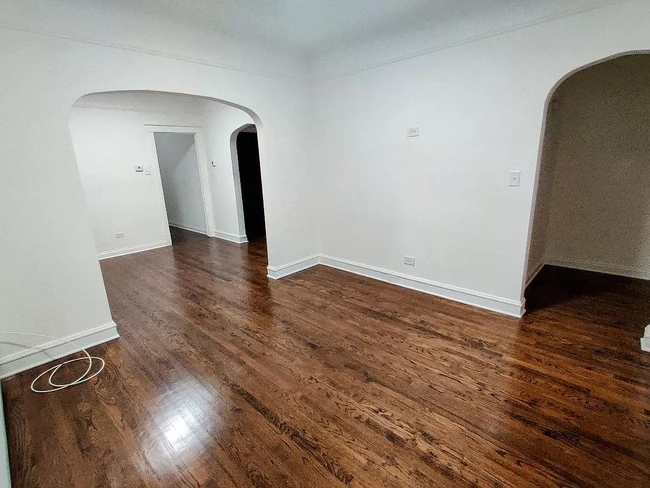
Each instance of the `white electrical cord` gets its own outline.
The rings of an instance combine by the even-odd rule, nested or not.
[[[104,359],[90,355],[86,349],[81,348],[80,352],[84,353],[86,356],[65,361],[50,368],[43,372],[35,378],[31,384],[31,390],[36,393],[48,393],[64,389],[87,381],[97,376],[104,369],[105,365]],[[55,383],[53,378],[62,366],[78,361],[88,361],[88,367],[85,372],[74,381],[67,383]],[[77,346],[74,342],[56,337],[47,335],[18,332],[6,332],[0,331],[0,334],[7,335],[18,335],[22,336],[46,338],[52,339]],[[49,388],[45,389],[38,389],[35,385],[40,379],[50,372],[48,380]],[[93,368],[93,363],[95,360],[101,363],[99,369],[92,374],[90,374]],[[35,346],[36,349],[44,350],[45,348]]]

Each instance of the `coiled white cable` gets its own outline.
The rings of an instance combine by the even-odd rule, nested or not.
[[[85,348],[81,348],[79,352],[83,352],[86,356],[65,361],[54,366],[46,370],[37,376],[31,384],[31,390],[36,393],[47,393],[57,391],[86,382],[95,377],[102,372],[105,366],[105,362],[102,358],[90,355]],[[79,376],[76,380],[66,383],[59,384],[54,381],[54,376],[62,366],[79,361],[88,361],[88,366],[83,375]],[[48,335],[19,332],[8,332],[0,331],[1,335],[15,335],[33,337],[47,338],[78,346],[75,342]],[[44,389],[40,389],[35,386],[40,379],[49,373],[48,383],[50,388]],[[100,363],[99,369],[95,372],[91,374],[91,372],[94,368],[94,360]],[[43,347],[33,346],[37,349],[46,350]]]

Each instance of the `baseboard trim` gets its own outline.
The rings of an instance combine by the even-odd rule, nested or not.
[[[217,230],[213,230],[210,236],[216,238],[239,244],[243,244],[248,242],[247,235],[238,235]]]
[[[267,276],[272,279],[276,280],[298,272],[320,264],[320,255],[313,255],[278,267],[268,266],[267,269],[268,273]]]
[[[33,347],[28,347],[21,351],[11,354],[0,359],[0,379],[2,379],[69,355],[84,349],[119,338],[116,323],[112,321],[104,325],[62,338],[75,343],[70,344],[55,340]],[[16,336],[16,341],[23,340],[23,337]]]
[[[647,325],[644,332],[644,337],[640,338],[641,349],[642,351],[650,353],[650,325]]]
[[[174,222],[169,221],[168,224],[169,226],[193,232],[202,234],[203,235],[209,236],[209,235],[206,229],[204,229],[188,225],[179,224]]]
[[[3,408],[3,401],[0,388],[0,487],[12,488],[11,481],[9,461],[9,455],[7,438],[6,433],[6,425]]]
[[[543,261],[539,263],[533,268],[534,270],[528,277],[525,284],[525,288],[527,288],[533,281],[542,270],[547,263],[545,262],[547,261]]]
[[[650,268],[644,268],[625,266],[616,264],[569,259],[554,257],[547,257],[546,264],[580,270],[603,273],[625,277],[648,280],[650,280]]]
[[[98,253],[98,259],[101,260],[142,252],[168,246],[172,244],[170,240],[163,240],[132,246],[126,247],[109,251],[105,251]]]
[[[350,261],[325,255],[321,255],[321,264],[341,270],[382,281],[443,298],[518,318],[522,317],[525,311],[523,303],[516,301],[480,292],[405,274],[393,271]]]
[[[364,264],[324,255],[314,255],[277,267],[268,266],[268,278],[278,279],[320,264],[326,266],[421,292],[469,305],[515,317],[520,319],[525,312],[524,303],[438,282]]]

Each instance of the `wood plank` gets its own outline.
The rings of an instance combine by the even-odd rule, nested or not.
[[[122,339],[92,349],[107,360],[106,370],[93,381],[55,394],[37,395],[28,390],[31,378],[46,366],[3,381],[13,482],[15,487],[196,487],[457,486],[551,487],[555,486],[650,487],[650,355],[639,352],[638,339],[650,316],[650,283],[547,267],[529,289],[532,312],[518,320],[320,266],[275,282],[266,278],[266,250],[263,242],[237,245],[175,229],[173,247],[101,261],[112,311]]]

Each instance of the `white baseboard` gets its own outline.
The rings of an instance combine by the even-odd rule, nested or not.
[[[211,237],[219,238],[220,239],[225,240],[239,244],[243,244],[248,242],[247,235],[238,235],[216,230],[212,230]]]
[[[28,347],[24,350],[11,354],[0,359],[0,379],[2,379],[79,351],[83,348],[87,348],[119,338],[116,324],[112,321],[101,326],[62,338],[68,341],[74,342],[74,344],[65,343],[58,340],[53,340],[35,347]],[[22,341],[24,337],[16,336],[15,343]]]
[[[314,255],[277,267],[267,266],[268,273],[267,276],[272,279],[279,279],[317,265],[320,263],[320,255]]]
[[[202,234],[207,236],[209,235],[206,229],[204,228],[195,227],[190,225],[181,224],[169,221],[168,224],[169,226],[193,232]]]
[[[364,276],[447,299],[469,305],[519,318],[523,316],[525,305],[521,302],[455,286],[442,283],[389,270],[328,256],[321,255],[321,264],[345,271]]]
[[[112,258],[159,248],[169,246],[172,244],[170,240],[160,240],[162,241],[157,241],[138,245],[121,248],[109,251],[105,251],[98,253],[98,259],[100,260]]]
[[[568,259],[555,257],[547,257],[546,264],[556,266],[588,271],[603,273],[620,276],[639,279],[650,280],[650,268],[625,266],[616,264],[588,261]]]
[[[9,461],[9,454],[6,433],[6,426],[3,408],[3,402],[0,388],[0,487],[11,488],[11,481]]]
[[[645,329],[644,337],[642,337],[640,341],[641,345],[641,350],[645,352],[650,352],[650,325],[648,325]]]
[[[450,285],[389,270],[350,261],[325,255],[315,255],[278,267],[268,267],[268,276],[273,279],[278,279],[319,264],[397,285],[406,288],[445,298],[450,300],[519,318],[523,316],[525,310],[523,302],[516,301]]]

